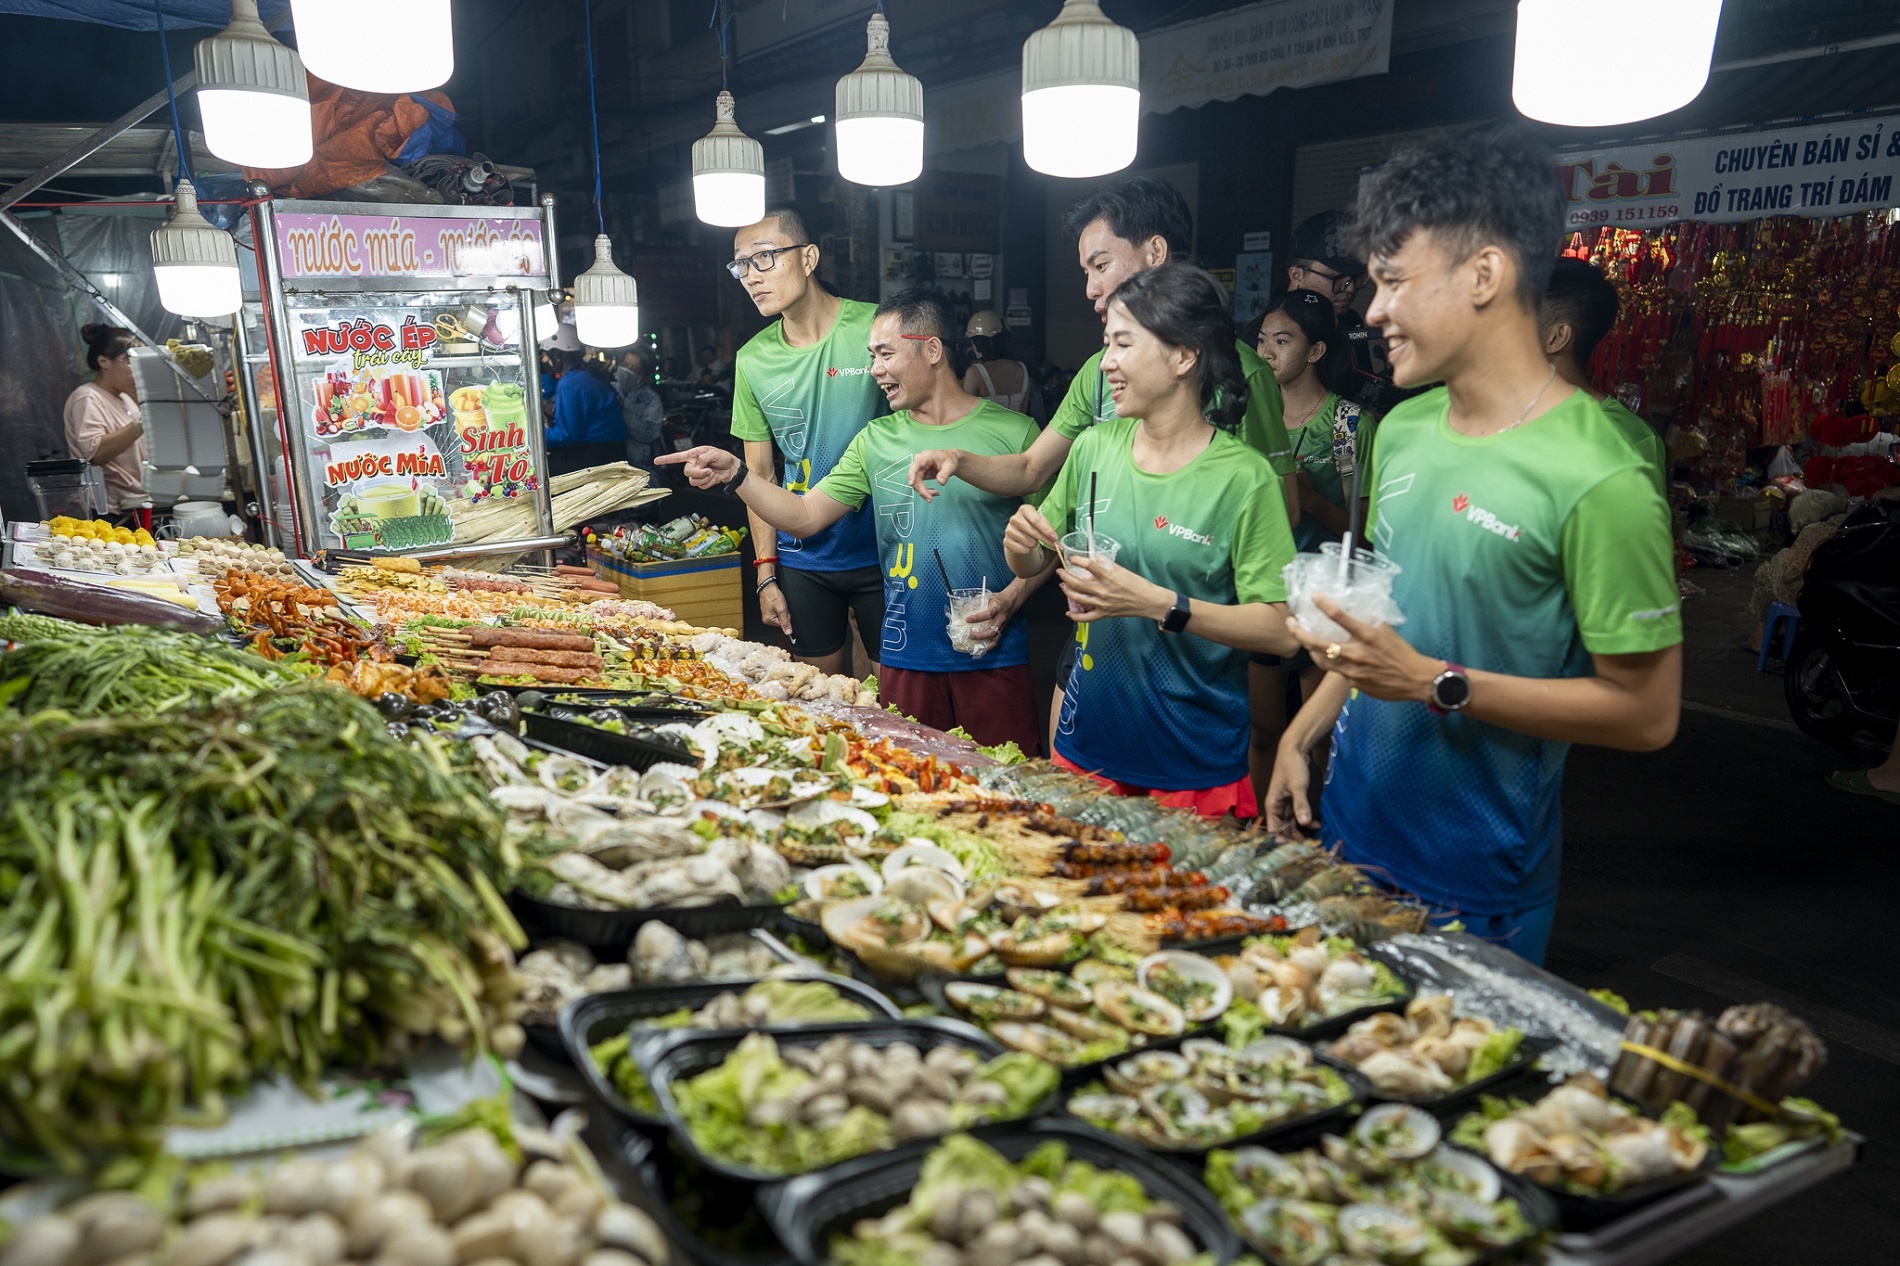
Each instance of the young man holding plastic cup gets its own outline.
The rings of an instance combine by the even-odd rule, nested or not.
[[[1367,317],[1384,334],[1398,385],[1446,384],[1403,403],[1384,419],[1371,465],[1371,544],[1399,567],[1391,594],[1406,619],[1403,631],[1355,619],[1323,597],[1316,604],[1349,635],[1334,641],[1290,621],[1288,626],[1329,675],[1284,736],[1265,808],[1271,830],[1314,825],[1307,755],[1332,731],[1324,839],[1341,843],[1345,857],[1535,962],[1542,959],[1554,917],[1561,854],[1561,773],[1570,743],[1587,743],[1635,751],[1658,750],[1675,736],[1680,698],[1681,629],[1666,507],[1637,456],[1591,396],[1557,381],[1539,334],[1538,306],[1563,229],[1564,206],[1549,153],[1519,135],[1465,134],[1403,149],[1362,186],[1356,221],[1378,290]]]
[[[907,480],[915,452],[950,441],[982,454],[1020,453],[1034,443],[1038,430],[1031,419],[964,392],[949,357],[955,319],[943,295],[912,289],[878,306],[870,331],[871,374],[894,412],[869,422],[851,441],[828,475],[802,497],[748,475],[747,465],[719,448],[703,447],[655,459],[664,464],[681,464],[694,486],[735,491],[755,516],[794,538],[807,538],[868,504],[875,522],[884,601],[879,679],[879,700],[939,730],[961,727],[984,746],[1014,741],[1027,755],[1040,750],[1025,623],[1016,617],[1029,592],[1043,581],[1013,578],[1002,550],[1003,530],[1021,501],[984,492],[966,484],[933,499],[920,498]]]

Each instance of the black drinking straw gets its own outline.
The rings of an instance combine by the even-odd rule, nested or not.
[[[947,594],[951,593],[953,589],[939,548],[933,547],[933,554],[935,555]]]
[[[1087,528],[1088,543],[1090,555],[1093,556],[1095,531],[1094,527],[1097,487],[1097,475],[1096,471],[1091,471],[1090,477]]]

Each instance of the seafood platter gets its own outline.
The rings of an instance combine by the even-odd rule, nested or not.
[[[1576,1266],[1645,1262],[1740,1221],[1855,1161],[1860,1141],[1806,1094],[1828,1056],[1813,1029],[1775,1005],[1622,1013],[1493,946],[1428,926],[1427,909],[1321,848],[1105,793],[1087,779],[894,717],[865,682],[822,675],[770,648],[552,573],[507,573],[340,556],[327,574],[222,543],[199,543],[225,621],[50,575],[7,590],[46,609],[1,619],[0,721],[13,743],[82,744],[122,782],[164,758],[173,728],[189,732],[164,793],[80,809],[29,764],[8,862],[37,893],[99,892],[77,920],[17,901],[7,943],[36,981],[137,966],[189,960],[186,973],[124,992],[74,987],[10,1013],[0,1064],[0,1129],[10,1155],[60,1145],[61,1184],[21,1183],[0,1196],[7,1266],[657,1266],[694,1261],[900,1266],[1150,1266],[1254,1260],[1273,1266],[1457,1266],[1505,1260]],[[380,1086],[428,1048],[512,1078],[496,1095],[382,1136],[352,1126],[216,1171],[162,1156],[168,1130],[215,1115],[243,1077]],[[216,850],[170,841],[174,800],[202,840],[252,842],[263,824],[298,841],[271,866],[219,876]],[[190,1073],[167,1093],[133,1096],[99,1070],[146,1058]],[[299,810],[257,817],[258,792],[296,774]],[[301,866],[310,889],[237,911]],[[124,821],[126,857],[94,850],[92,831]],[[114,765],[97,745],[123,728],[139,759]],[[96,1042],[94,1061],[60,1061],[61,1033]],[[243,1023],[205,990],[237,977]],[[144,1026],[161,1001],[194,1022]]]

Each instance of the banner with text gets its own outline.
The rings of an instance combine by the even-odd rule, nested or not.
[[[1559,156],[1559,174],[1568,203],[1567,225],[1573,231],[1599,226],[1641,228],[1678,220],[1732,223],[1776,215],[1831,217],[1899,206],[1894,177],[1900,174],[1900,115],[1830,124],[1621,145],[1565,153]]]
[[[1142,107],[1144,113],[1162,113],[1250,95],[1266,95],[1280,88],[1298,88],[1388,72],[1393,21],[1391,0],[1272,0],[1145,34],[1141,37]]]
[[[457,217],[415,217],[297,212],[282,212],[275,217],[275,234],[285,279],[345,279],[495,277],[546,278],[548,273],[540,218]]]

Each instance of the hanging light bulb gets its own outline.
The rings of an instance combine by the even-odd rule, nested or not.
[[[152,232],[151,244],[156,281],[161,305],[168,311],[184,317],[223,317],[237,311],[243,302],[235,242],[230,234],[211,225],[198,210],[195,188],[190,181],[181,179],[176,185],[174,209],[164,225]]]
[[[455,69],[450,0],[290,0],[298,46],[309,72],[341,87],[382,94],[410,93],[441,86]]]
[[[867,54],[861,65],[836,83],[837,170],[844,179],[867,186],[901,185],[916,179],[922,171],[924,126],[922,84],[899,68],[889,54],[889,25],[882,12],[874,13],[867,26]]]
[[[1585,21],[1583,8],[1567,0],[1519,0],[1512,93],[1515,106],[1528,118],[1559,125],[1597,127],[1619,125],[1652,118],[1685,106],[1699,95],[1709,76],[1722,0],[1591,0]],[[1628,39],[1628,32],[1641,30],[1641,39]]]
[[[1025,163],[1047,175],[1076,178],[1106,175],[1128,166],[1136,155],[1140,105],[1138,40],[1133,32],[1110,21],[1094,0],[1067,0],[1052,24],[1032,34],[1023,46],[1023,138]]]
[[[217,35],[199,42],[195,51],[199,107],[205,130],[205,143],[212,153],[240,167],[275,169],[303,166],[312,156],[311,110],[304,67],[297,53],[274,38],[260,21],[255,0],[231,0],[232,21]]]
[[[762,220],[765,209],[764,153],[761,144],[740,131],[735,119],[736,103],[731,93],[722,89],[716,102],[716,122],[711,132],[694,143],[691,155],[696,216],[709,225],[738,228]]]
[[[592,347],[610,349],[623,347],[635,342],[638,336],[638,301],[636,280],[613,265],[610,238],[604,232],[595,238],[595,264],[574,279],[574,331],[582,343]]]

